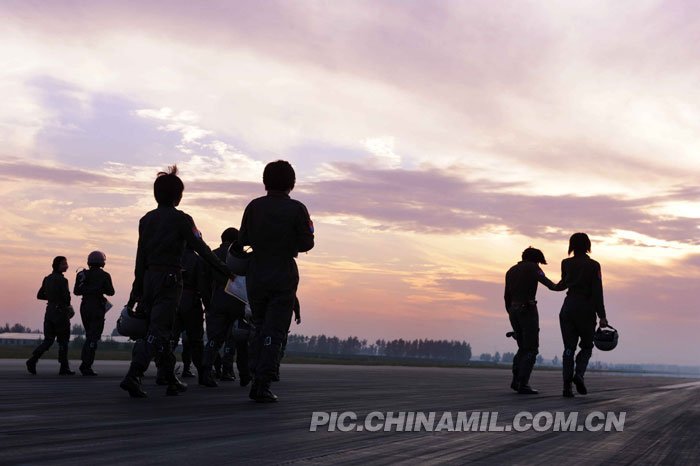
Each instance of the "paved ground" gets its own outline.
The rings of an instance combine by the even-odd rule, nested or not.
[[[117,385],[127,366],[120,361],[97,361],[100,377],[57,377],[57,362],[41,360],[37,377],[26,374],[22,360],[0,360],[0,464],[222,464],[245,463],[366,464],[423,463],[540,464],[554,465],[569,461],[573,464],[700,464],[700,381],[688,379],[592,374],[587,378],[591,395],[562,399],[558,372],[536,372],[532,382],[543,394],[536,396],[519,396],[508,390],[509,374],[506,370],[343,366],[283,365],[282,381],[274,386],[281,403],[261,406],[247,399],[247,390],[232,382],[211,390],[192,383],[188,392],[178,397],[165,397],[163,388],[154,385],[152,376],[147,380],[148,400],[132,400]],[[582,418],[593,411],[626,411],[624,432],[448,432],[328,432],[326,428],[308,432],[313,411],[355,411],[362,420],[369,412],[418,411],[454,412],[455,421],[459,411],[498,411],[498,425],[509,425],[517,412],[580,411]]]

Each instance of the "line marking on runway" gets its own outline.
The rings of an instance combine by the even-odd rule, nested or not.
[[[686,383],[670,385],[658,387],[658,388],[663,389],[674,389],[695,388],[700,388],[700,382],[688,382],[690,383]]]

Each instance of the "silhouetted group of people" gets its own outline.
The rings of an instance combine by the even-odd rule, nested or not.
[[[505,305],[517,344],[518,350],[513,359],[511,388],[522,395],[539,393],[528,384],[539,349],[539,316],[536,298],[538,282],[554,291],[568,291],[559,315],[561,333],[564,346],[563,359],[563,397],[574,397],[572,383],[580,394],[587,394],[584,377],[594,344],[594,334],[596,330],[596,315],[599,319],[600,328],[608,326],[604,304],[601,269],[600,264],[589,256],[591,249],[591,242],[587,234],[579,232],[570,236],[568,252],[570,257],[563,260],[561,266],[561,280],[556,284],[547,278],[538,264],[547,264],[543,251],[530,247],[523,251],[522,260],[508,270],[505,279]],[[581,348],[576,355],[576,345]]]
[[[314,247],[314,226],[305,205],[289,197],[296,180],[294,169],[287,161],[277,160],[264,167],[263,181],[267,194],[250,202],[245,209],[239,230],[231,226],[222,233],[220,246],[212,251],[204,241],[192,218],[176,208],[182,199],[184,186],[175,166],[158,174],[153,187],[157,208],[140,218],[133,283],[127,308],[129,317],[144,320],[147,324],[144,334],[135,337],[130,368],[119,386],[133,398],[147,397],[142,387],[142,377],[154,359],[158,368],[157,383],[166,386],[166,395],[176,395],[186,390],[188,386],[177,377],[174,350],[183,334],[183,376],[194,376],[190,367],[195,366],[200,386],[217,387],[216,379],[234,381],[233,360],[237,361],[240,384],[245,387],[252,381],[249,397],[257,402],[274,402],[278,398],[271,392],[271,382],[279,379],[279,366],[293,316],[300,322],[298,292],[299,276],[295,258]],[[564,397],[573,397],[572,383],[581,395],[587,392],[584,377],[592,351],[597,315],[601,327],[607,327],[600,264],[589,257],[591,242],[586,233],[576,233],[570,237],[568,257],[562,261],[562,279],[556,284],[546,277],[538,264],[546,264],[544,253],[530,246],[522,254],[522,260],[508,270],[505,279],[505,305],[518,347],[513,363],[511,388],[521,394],[537,394],[529,382],[539,348],[539,317],[536,298],[538,282],[555,291],[568,290],[559,317],[564,348],[563,359]],[[97,375],[92,368],[96,348],[104,327],[104,316],[111,304],[105,297],[115,295],[111,277],[105,270],[106,255],[94,250],[88,257],[88,269],[79,271],[73,292],[82,298],[80,312],[86,335],[79,370],[85,376]],[[44,323],[44,340],[25,363],[29,372],[35,375],[38,358],[58,339],[60,375],[72,375],[67,356],[71,318],[74,314],[67,279],[62,275],[68,268],[66,257],[54,258],[51,274],[45,277],[36,298],[48,301]],[[247,302],[228,292],[227,287],[240,274],[246,277]],[[235,269],[226,262],[232,255],[239,259]],[[204,321],[208,340],[204,343]]]
[[[142,387],[142,377],[153,360],[158,368],[156,382],[166,386],[166,395],[175,395],[186,391],[187,385],[176,376],[174,350],[183,334],[183,376],[193,376],[189,365],[195,365],[201,386],[213,387],[218,385],[215,379],[234,380],[233,361],[237,361],[241,386],[246,386],[252,381],[249,397],[258,402],[273,402],[278,400],[271,390],[271,382],[279,379],[279,366],[293,316],[300,323],[300,308],[297,293],[299,275],[295,259],[299,253],[314,248],[314,227],[306,207],[289,196],[297,180],[293,167],[287,161],[279,160],[266,165],[262,180],[268,195],[250,201],[244,212],[240,228],[227,228],[221,235],[222,244],[212,252],[191,217],[177,208],[183,196],[184,184],[177,174],[177,166],[159,173],[154,183],[154,196],[158,207],[141,217],[134,273],[134,280],[127,305],[129,317],[147,321],[147,331],[135,339],[130,367],[120,385],[131,397],[142,398],[148,396]],[[69,267],[63,256],[54,258],[52,274],[45,278],[37,297],[48,301],[44,325],[44,340],[26,363],[29,372],[35,375],[38,358],[58,339],[60,375],[72,375],[67,356],[71,317],[73,313],[67,279],[62,275]],[[88,257],[89,269],[78,273],[74,294],[82,296],[81,315],[87,333],[80,370],[83,375],[97,375],[92,369],[95,350],[104,326],[104,314],[111,305],[105,297],[114,294],[111,278],[103,269],[107,257],[97,250]],[[227,292],[226,286],[238,276],[244,274],[248,302]],[[244,257],[245,270],[234,273],[225,263],[231,253]],[[204,346],[203,337],[205,319],[208,342]],[[245,247],[253,250],[246,254]]]
[[[58,355],[60,366],[59,375],[72,375],[76,373],[70,369],[68,358],[68,346],[71,328],[70,320],[75,314],[71,301],[71,295],[67,280],[63,275],[68,269],[67,257],[57,256],[52,261],[52,273],[44,278],[37,294],[38,299],[48,301],[43,326],[44,338],[41,344],[33,351],[32,355],[25,363],[30,374],[36,374],[37,361],[57,340],[59,348]],[[96,349],[104,328],[104,316],[112,305],[104,296],[111,296],[115,293],[110,274],[103,270],[106,260],[105,254],[100,251],[94,251],[89,254],[87,261],[88,268],[77,273],[74,289],[74,294],[82,297],[80,314],[85,332],[85,341],[82,349],[80,371],[84,376],[93,376],[97,375],[92,368],[95,358]]]

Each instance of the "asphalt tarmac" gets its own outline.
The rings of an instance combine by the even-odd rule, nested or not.
[[[224,382],[217,388],[205,388],[188,378],[189,390],[178,397],[166,397],[164,387],[155,386],[152,368],[144,383],[149,399],[131,399],[117,386],[128,365],[121,361],[96,361],[99,377],[59,376],[56,360],[40,360],[36,377],[27,373],[22,360],[0,360],[0,464],[188,464],[197,465],[236,464],[467,464],[605,464],[609,466],[636,464],[700,464],[700,381],[691,379],[592,373],[587,376],[589,395],[563,399],[559,372],[536,371],[531,382],[541,395],[517,395],[509,389],[510,372],[501,369],[307,365],[282,365],[282,381],[272,385],[281,402],[274,404],[257,404],[247,399],[248,390],[233,382]],[[505,431],[448,431],[444,424],[441,431],[367,431],[363,427],[377,428],[378,417],[365,424],[368,413],[407,412],[435,412],[438,420],[448,411],[456,421],[460,412],[498,412],[496,427]],[[579,412],[579,424],[593,412],[625,413],[624,430],[599,431],[509,430],[516,415],[526,411],[538,416],[546,428],[547,414]],[[313,412],[356,412],[361,433],[351,423],[352,431],[330,431],[326,425],[310,432]]]

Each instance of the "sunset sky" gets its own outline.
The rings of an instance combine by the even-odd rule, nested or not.
[[[295,166],[298,182],[292,196],[307,204],[316,227],[316,248],[300,256],[302,324],[293,332],[369,338],[439,338],[468,340],[475,353],[515,350],[502,300],[504,274],[530,244],[543,250],[549,262],[544,271],[557,282],[570,234],[587,231],[593,240],[593,257],[602,263],[608,321],[621,332],[621,345],[612,353],[594,352],[593,361],[696,364],[700,346],[697,290],[700,284],[700,9],[691,1],[280,1],[21,1],[0,2],[0,188],[2,220],[0,227],[0,321],[41,327],[44,309],[35,294],[55,255],[68,255],[70,286],[90,250],[104,250],[117,291],[105,330],[110,333],[131,287],[139,217],[155,206],[151,188],[156,172],[176,162],[186,187],[181,209],[192,215],[210,247],[217,247],[222,229],[238,225],[246,202],[263,194],[262,169],[267,162],[283,157]],[[558,315],[564,296],[540,288],[541,352],[546,359],[562,354]]]

